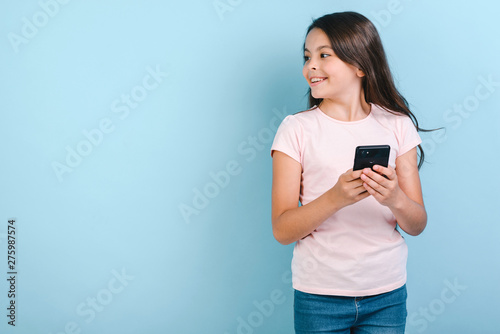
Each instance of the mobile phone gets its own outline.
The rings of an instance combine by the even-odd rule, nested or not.
[[[358,170],[366,168],[371,168],[372,170],[374,165],[380,165],[388,168],[389,157],[390,153],[390,145],[370,145],[368,146],[360,146],[356,147],[355,154],[353,171]]]

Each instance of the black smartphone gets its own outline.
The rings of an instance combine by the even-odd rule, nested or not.
[[[358,170],[366,168],[373,168],[374,165],[380,165],[386,167],[388,166],[390,151],[390,145],[372,145],[368,146],[360,146],[356,147],[354,163],[353,171]]]

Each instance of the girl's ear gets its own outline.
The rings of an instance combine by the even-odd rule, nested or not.
[[[365,73],[363,71],[358,68],[356,72],[357,76],[360,77],[364,77],[365,75]]]

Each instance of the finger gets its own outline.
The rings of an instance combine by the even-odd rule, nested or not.
[[[365,198],[370,196],[371,195],[366,189],[365,191],[356,196],[355,199],[357,201],[359,201]]]
[[[354,190],[356,191],[357,195],[367,192],[366,188],[363,185],[363,183],[361,183],[358,188],[357,186]]]
[[[372,171],[370,168],[365,168],[364,170],[363,168],[363,173],[361,176],[361,180],[365,181],[365,179],[364,177],[366,176],[379,184],[386,187],[388,186],[388,182],[390,182],[387,178],[377,172]]]
[[[364,181],[360,178],[359,178],[355,180],[354,180],[349,183],[352,188],[354,189],[358,189],[363,187],[363,185]]]
[[[379,165],[374,165],[373,167],[375,171],[386,176],[389,180],[393,180],[396,176],[395,169],[390,166],[386,167]]]
[[[363,187],[366,189],[367,193],[373,196],[379,195],[378,194],[378,192],[374,190],[371,186],[366,183],[363,183]]]
[[[355,180],[357,181],[353,181],[353,183],[352,183],[355,189],[357,189],[363,186],[364,181],[360,179]]]
[[[381,194],[376,190],[366,183],[363,183],[363,186],[371,196],[373,196],[377,201],[381,201],[383,199],[383,195]]]
[[[350,176],[350,181],[354,180],[359,179],[363,171],[364,170],[360,170],[352,171],[352,169],[351,169],[347,172],[351,173],[349,174]]]
[[[355,197],[362,193],[366,192],[366,190],[363,186],[363,182],[361,179],[357,179],[357,180],[350,182],[349,185],[348,190],[351,195],[349,196]]]
[[[383,196],[385,192],[386,188],[384,187],[380,184],[364,174],[360,177],[364,181],[363,185],[364,185],[366,189],[367,186],[372,190]],[[379,175],[377,176],[383,179],[383,177]],[[373,195],[376,195],[372,192],[369,192]]]

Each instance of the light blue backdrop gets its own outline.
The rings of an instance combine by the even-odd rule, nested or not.
[[[424,128],[446,127],[446,132],[422,133],[427,161],[421,171],[424,198],[429,217],[427,230],[418,237],[405,236],[409,247],[408,276],[408,333],[498,333],[499,262],[499,182],[494,169],[498,166],[500,81],[498,3],[493,1],[432,1],[428,0],[326,1],[202,0],[187,1],[3,1],[0,17],[1,132],[0,263],[0,333],[293,333],[293,322],[290,265],[293,246],[282,246],[273,239],[270,220],[272,171],[269,151],[276,128],[284,117],[305,108],[307,85],[301,74],[303,34],[312,19],[335,11],[356,10],[371,18],[379,29],[398,85]],[[10,305],[7,260],[7,228],[9,218],[16,218],[16,328],[7,324]]]

